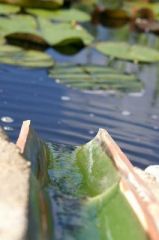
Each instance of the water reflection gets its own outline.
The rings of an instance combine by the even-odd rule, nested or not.
[[[1,116],[1,121],[5,123],[13,123],[14,121],[14,119],[8,116],[3,116],[2,118]]]

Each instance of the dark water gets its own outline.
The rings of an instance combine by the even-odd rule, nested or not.
[[[34,127],[45,140],[75,145],[78,145],[86,142],[95,136],[99,128],[106,128],[135,165],[142,167],[152,164],[158,164],[159,160],[159,101],[156,95],[155,91],[158,78],[159,65],[155,64],[141,66],[130,63],[124,63],[124,68],[129,72],[134,72],[139,75],[145,85],[144,91],[136,94],[98,93],[88,93],[82,92],[68,88],[48,77],[47,69],[28,69],[15,67],[4,65],[0,65],[0,118],[4,116],[9,116],[14,119],[13,123],[5,123],[1,121],[1,125],[7,132],[11,139],[15,141],[17,137],[23,120],[30,119]],[[93,63],[104,64],[108,63],[108,59],[101,54],[92,49],[85,49],[72,57],[64,56],[52,50],[47,51],[58,61],[62,61],[82,63]],[[99,38],[106,38],[104,31],[100,30]],[[118,62],[113,63],[117,67],[122,64]]]

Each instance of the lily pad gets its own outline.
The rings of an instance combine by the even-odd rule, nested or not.
[[[45,18],[62,22],[68,22],[75,21],[82,22],[89,21],[90,19],[90,15],[80,10],[76,9],[72,9],[51,11],[39,9],[27,9],[27,12],[35,15],[39,17],[41,17]]]
[[[67,46],[70,44],[75,44],[79,42],[82,42],[81,46],[84,46],[89,44],[93,41],[93,37],[81,26],[79,24],[73,23],[74,24],[66,23],[53,23],[47,19],[39,18],[36,21],[35,18],[31,16],[21,15],[15,15],[17,16],[12,16],[8,18],[2,17],[0,19],[0,36],[7,37],[12,36],[14,33],[14,38],[16,38],[16,33],[17,35],[17,40],[18,38],[18,34],[21,34],[21,40],[24,33],[24,40],[26,40],[26,36],[25,34],[30,34],[30,38],[32,35],[32,37],[36,42],[36,36],[38,39],[38,37],[42,39],[48,44],[55,47],[56,46]]]
[[[101,7],[103,8],[110,9],[114,9],[121,8],[123,1],[124,0],[96,0],[96,4]]]
[[[3,15],[15,13],[19,11],[19,7],[17,6],[8,5],[4,4],[0,4],[0,14],[5,14]]]
[[[127,43],[123,42],[101,42],[96,44],[96,49],[105,54],[112,57],[121,59],[133,61],[138,62],[144,62],[146,63],[155,62],[159,61],[159,51],[156,50],[151,48],[138,45],[131,45]]]
[[[86,45],[90,44],[93,40],[93,37],[80,25],[75,23],[75,24],[66,23],[54,24],[44,19],[40,18],[39,19],[39,24],[41,29],[41,34],[46,40],[49,44],[54,46],[57,45],[66,45],[80,40]]]
[[[7,17],[0,17],[0,36],[2,36],[4,37],[8,35],[16,32],[19,33],[24,33],[29,32],[27,33],[32,33],[36,34],[37,33],[36,28],[37,28],[37,24],[34,18],[30,16],[24,15],[14,15]]]
[[[142,85],[141,81],[139,81],[135,75],[122,74],[121,72],[117,71],[112,68],[104,67],[106,66],[94,65],[85,65],[65,64],[55,66],[51,71],[50,69],[50,76],[52,77],[59,82],[63,83],[68,86],[70,86],[77,89],[86,90],[115,90],[127,92],[139,91],[142,89]]]
[[[42,8],[54,9],[60,7],[63,3],[65,1],[61,0],[33,0],[35,1],[31,0],[13,0],[15,1],[11,0],[0,0],[1,3],[11,4],[12,5],[16,5],[22,7],[39,8],[37,7]]]
[[[48,67],[53,66],[54,62],[53,60],[48,54],[44,53],[38,51],[28,50],[27,51],[21,48],[7,45],[4,45],[0,46],[1,51],[0,52],[0,63],[9,64],[14,65],[27,67],[36,68]]]

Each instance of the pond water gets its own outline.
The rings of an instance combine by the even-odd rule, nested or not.
[[[65,56],[50,48],[48,52],[58,62],[88,63],[107,64],[113,65],[116,68],[124,67],[127,72],[132,72],[138,75],[145,85],[143,92],[130,94],[126,93],[106,92],[83,92],[69,88],[48,77],[47,69],[29,69],[0,64],[0,111],[1,125],[7,132],[11,140],[15,141],[18,135],[23,120],[30,119],[34,127],[41,136],[47,141],[76,145],[82,144],[93,138],[96,134],[99,128],[105,128],[118,143],[134,164],[143,168],[150,164],[158,164],[159,160],[159,101],[156,90],[159,79],[159,64],[139,65],[134,63],[117,61],[112,61],[96,51],[90,48],[86,48],[74,56]],[[119,30],[114,31],[100,26],[96,30],[98,39],[102,40],[115,38],[114,34]],[[137,35],[131,33],[131,37],[128,35],[121,36],[128,41],[136,41]],[[148,35],[149,46],[153,44],[156,38],[152,35]]]

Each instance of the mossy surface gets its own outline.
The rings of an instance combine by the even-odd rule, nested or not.
[[[52,144],[47,144],[50,150],[49,163],[49,170],[50,181],[49,192],[52,193],[52,200],[56,209],[54,213],[56,220],[56,227],[59,233],[59,239],[75,239],[80,240],[84,239],[101,240],[124,240],[128,239],[133,240],[144,240],[148,239],[146,234],[130,206],[121,192],[119,187],[120,177],[111,159],[103,150],[99,142],[95,139],[90,142],[80,147],[74,148],[68,146],[64,146]]]

